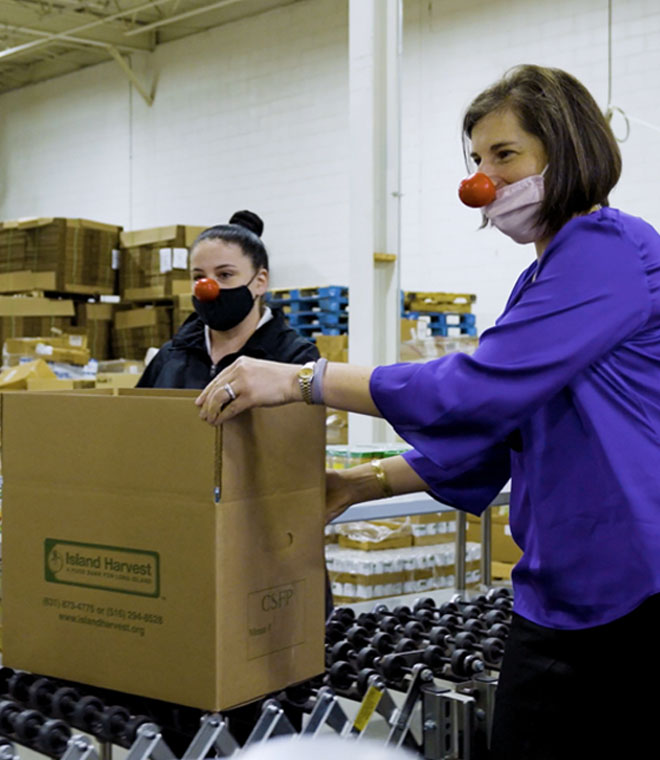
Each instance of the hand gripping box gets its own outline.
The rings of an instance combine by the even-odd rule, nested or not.
[[[194,391],[120,390],[112,392],[7,393],[2,395],[4,665],[46,675],[211,710],[223,710],[319,674],[324,670],[324,410],[300,404],[244,413],[217,430],[199,420]]]

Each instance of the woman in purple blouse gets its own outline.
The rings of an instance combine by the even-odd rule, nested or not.
[[[660,622],[660,237],[650,225],[609,206],[608,195],[620,177],[621,157],[608,123],[584,86],[562,70],[520,65],[474,99],[463,120],[466,153],[495,186],[496,199],[484,208],[485,219],[518,242],[535,244],[536,259],[520,276],[496,325],[484,332],[474,355],[453,354],[425,364],[401,364],[370,369],[319,360],[312,369],[239,360],[207,386],[197,401],[202,419],[216,426],[248,407],[304,400],[386,418],[414,450],[403,456],[328,476],[329,520],[354,503],[393,494],[423,490],[460,509],[479,515],[511,477],[510,528],[524,555],[513,571],[514,619],[499,681],[492,744],[497,759],[634,757],[634,747],[654,743],[651,718],[659,698],[648,689],[660,672],[650,633]]]

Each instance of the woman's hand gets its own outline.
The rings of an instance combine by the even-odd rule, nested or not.
[[[383,485],[371,463],[342,470],[326,470],[326,522],[330,522],[354,504],[385,498]],[[384,473],[393,495],[426,491],[429,487],[417,474],[401,455],[380,460],[380,468]]]
[[[329,523],[348,509],[356,500],[351,487],[352,481],[345,476],[348,471],[326,470],[326,523]]]
[[[297,365],[240,357],[209,383],[196,400],[196,404],[201,407],[200,418],[212,425],[218,426],[245,410],[259,406],[277,406],[303,400],[298,377],[302,365]],[[325,404],[334,408],[375,416],[381,416],[372,399],[369,386],[372,370],[364,367],[332,362],[327,365],[322,387],[322,397]]]
[[[297,377],[300,366],[244,357],[240,357],[212,380],[200,394],[195,402],[200,408],[200,418],[212,425],[217,426],[247,409],[257,406],[277,406],[303,400]]]

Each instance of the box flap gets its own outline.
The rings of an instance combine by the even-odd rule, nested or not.
[[[298,491],[319,487],[318,469],[305,466],[308,450],[325,453],[325,411],[323,407],[311,407],[301,402],[274,409],[256,409],[242,414],[223,425],[223,457],[221,498],[223,502],[239,499],[251,499],[267,493],[285,493],[291,490],[292,473],[295,469],[295,480]],[[302,428],[307,432],[301,449],[281,446],[281,440],[296,441],[296,435]]]
[[[72,300],[50,299],[35,297],[28,297],[0,296],[0,317],[47,317],[52,316],[73,317],[75,314],[74,304]]]
[[[189,248],[194,241],[207,227],[200,226],[170,225],[168,226],[121,232],[120,237],[121,248],[128,248],[161,244],[164,247],[181,244]]]
[[[9,394],[3,397],[3,440],[8,429],[12,437],[12,446],[3,450],[3,475],[13,482],[40,482],[99,491],[116,491],[120,482],[122,490],[138,494],[155,493],[186,494],[190,500],[213,502],[216,473],[216,430],[200,421],[192,399],[179,397],[110,395],[82,391],[78,393],[59,393]],[[42,420],[48,418],[50,424],[43,426]],[[35,460],[40,462],[39,468],[32,467]],[[127,419],[131,424],[120,424]]]
[[[0,274],[0,291],[5,292],[13,292],[37,290],[56,290],[56,272],[34,272],[27,270],[7,273]]]
[[[123,311],[119,311],[115,314],[114,323],[116,329],[129,329],[133,328],[155,326],[158,322],[158,312],[153,308],[145,308]]]

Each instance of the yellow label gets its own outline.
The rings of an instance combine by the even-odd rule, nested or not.
[[[366,693],[354,722],[354,727],[358,732],[362,732],[368,723],[371,717],[377,708],[383,694],[382,690],[372,685],[368,689]]]

